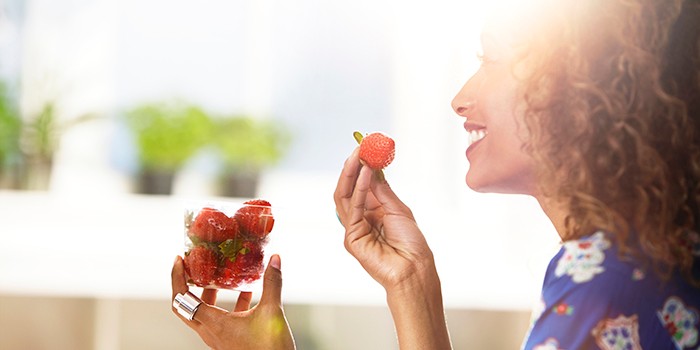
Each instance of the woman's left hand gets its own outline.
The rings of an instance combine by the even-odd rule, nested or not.
[[[367,272],[389,292],[395,289],[403,289],[408,282],[439,284],[432,253],[410,210],[396,195],[385,180],[377,176],[375,171],[361,164],[359,157],[359,148],[356,148],[344,164],[334,195],[337,215],[345,229],[345,247],[360,263]]]
[[[281,304],[281,294],[282,280],[279,256],[273,254],[264,275],[263,290],[260,302],[252,308],[250,307],[252,292],[241,292],[234,308],[231,312],[215,306],[217,293],[216,289],[204,289],[201,298],[203,302],[195,312],[193,320],[188,320],[179,314],[176,308],[172,306],[172,311],[187,325],[194,330],[207,345],[213,349],[221,350],[228,349],[255,349],[278,350],[295,349],[294,341]],[[179,294],[184,294],[189,291],[185,275],[184,262],[182,258],[178,256],[175,261],[172,270],[172,301]]]

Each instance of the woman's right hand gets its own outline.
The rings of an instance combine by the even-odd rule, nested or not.
[[[357,259],[366,271],[388,291],[397,288],[401,288],[403,283],[419,277],[426,273],[430,274],[434,272],[434,263],[433,256],[422,233],[418,227],[411,211],[394,193],[386,181],[368,167],[362,165],[359,159],[359,148],[356,148],[345,163],[334,194],[334,198],[338,217],[345,228],[345,246],[349,253]]]

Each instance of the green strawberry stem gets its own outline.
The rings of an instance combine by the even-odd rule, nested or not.
[[[383,170],[379,169],[374,171],[374,175],[379,182],[386,182]]]
[[[381,182],[386,182],[383,170],[379,169],[375,170],[374,171],[374,176]],[[363,136],[359,131],[354,131],[353,135],[354,138],[357,142],[359,146],[361,144],[364,137]]]
[[[353,136],[359,145],[362,141],[363,140],[363,136],[359,131],[355,131],[354,133],[353,131]]]

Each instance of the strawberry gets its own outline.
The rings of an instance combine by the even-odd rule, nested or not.
[[[262,239],[266,237],[271,231],[274,225],[274,218],[271,211],[271,205],[267,200],[256,199],[244,202],[245,205],[236,212],[233,217],[237,222],[242,232],[255,238]]]
[[[185,257],[184,260],[185,269],[191,281],[198,286],[205,287],[211,284],[215,277],[216,271],[217,271],[219,258],[215,252],[203,246],[197,246],[188,252]]]
[[[214,282],[215,285],[220,288],[234,289],[240,285],[241,280],[234,275],[232,267],[228,267],[229,263],[226,263],[227,265],[221,269],[218,276]]]
[[[201,241],[220,243],[226,240],[235,238],[238,234],[238,223],[219,210],[211,208],[203,208],[198,214],[190,228],[190,236]]]
[[[371,133],[363,137],[357,131],[354,136],[360,145],[359,157],[366,165],[375,170],[380,170],[385,168],[394,160],[395,154],[395,143],[393,139],[384,133],[378,132]]]
[[[236,257],[236,258],[233,264],[233,271],[238,277],[248,283],[253,281],[259,278],[263,271],[263,260],[264,256],[262,247],[254,242],[244,242],[243,248]]]
[[[216,281],[217,285],[228,288],[232,288],[244,283],[250,283],[260,278],[264,268],[263,263],[264,255],[262,247],[259,243],[251,241],[246,241],[242,243],[242,247],[237,253],[234,258],[228,259],[224,259],[224,264]]]

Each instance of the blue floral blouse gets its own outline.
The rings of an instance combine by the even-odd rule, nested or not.
[[[578,240],[565,242],[548,266],[543,285],[541,301],[534,311],[532,325],[523,345],[525,350],[591,349],[660,350],[687,349],[700,350],[699,328],[700,290],[691,286],[679,276],[664,284],[651,272],[647,273],[630,261],[621,260],[611,238],[601,231]],[[699,272],[700,259],[696,259],[695,272]],[[697,257],[700,253],[696,244],[694,251]]]

